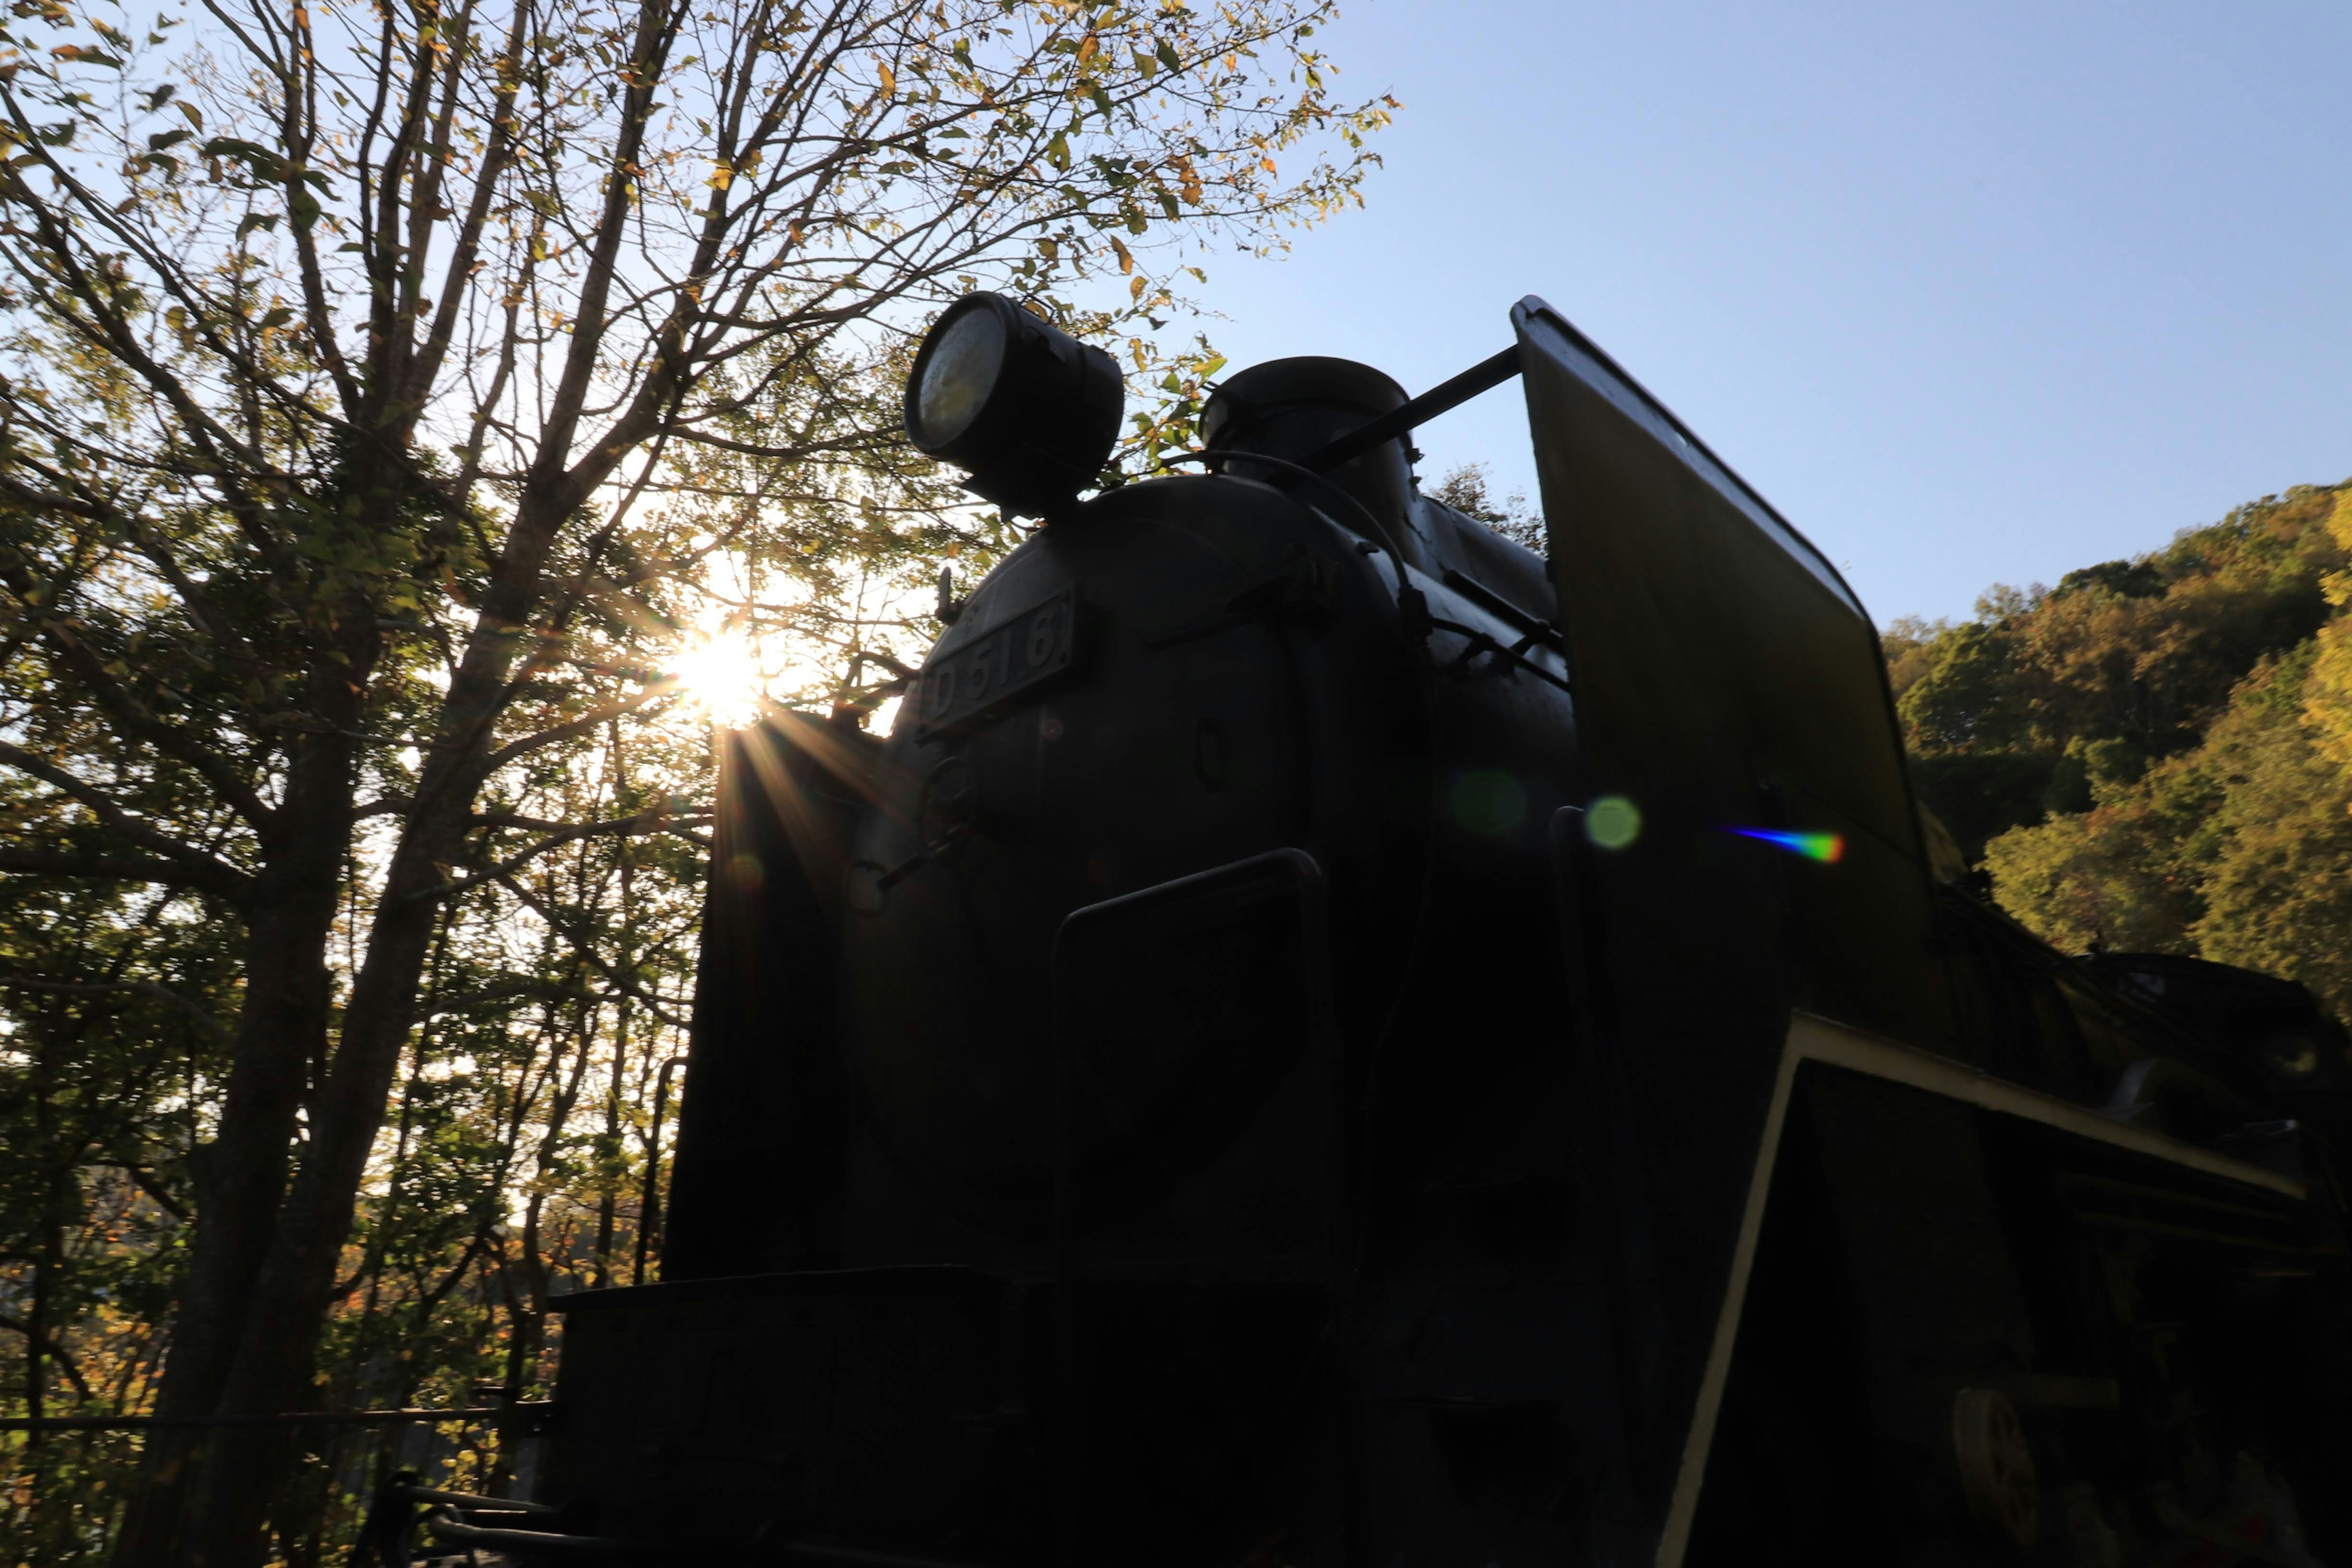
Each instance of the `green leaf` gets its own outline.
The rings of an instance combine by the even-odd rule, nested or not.
[[[269,180],[278,177],[283,166],[283,160],[269,149],[236,138],[216,137],[206,142],[200,150],[201,156],[226,159],[246,163],[257,177]]]

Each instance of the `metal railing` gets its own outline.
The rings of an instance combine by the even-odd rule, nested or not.
[[[282,1425],[377,1425],[501,1418],[545,1408],[544,1403],[513,1402],[500,1405],[445,1409],[404,1408],[345,1411],[290,1412],[175,1416],[142,1415],[26,1417],[0,1418],[0,1432],[116,1431]]]
[[[410,1568],[426,1542],[470,1552],[488,1550],[547,1561],[689,1562],[700,1568],[727,1564],[765,1564],[779,1568],[971,1568],[971,1564],[841,1544],[784,1539],[711,1540],[687,1535],[664,1541],[623,1539],[577,1532],[565,1527],[565,1510],[550,1505],[446,1491],[418,1485],[414,1473],[402,1473],[379,1490],[351,1559],[352,1568]]]

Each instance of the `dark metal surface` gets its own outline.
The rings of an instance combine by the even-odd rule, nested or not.
[[[889,1294],[908,1290],[964,1292],[993,1290],[996,1282],[983,1271],[955,1265],[910,1264],[902,1266],[845,1269],[823,1269],[709,1278],[673,1279],[642,1286],[580,1291],[551,1297],[549,1310],[576,1314],[655,1308],[668,1310],[700,1302],[722,1302],[735,1305],[776,1297]]]
[[[1643,1250],[1655,1271],[1661,1442],[1674,1448],[1694,1409],[1791,1007],[1801,1005],[1948,1049],[1951,1011],[1932,940],[1931,899],[1876,637],[1832,569],[1645,393],[1538,300],[1514,311],[1579,716],[1578,797],[1622,797],[1640,813],[1636,838],[1580,860],[1580,882],[1607,924],[1582,985],[1614,998],[1621,1191],[1643,1194]],[[1841,862],[1819,866],[1730,836],[1736,827],[1833,832],[1845,842]]]
[[[876,742],[850,721],[835,723],[806,715],[785,715],[757,728],[724,733],[713,857],[666,1229],[662,1265],[666,1279],[824,1266],[837,1253],[842,1126],[848,1110],[832,1026],[848,864],[845,823],[870,802]]]
[[[1245,474],[1253,467],[1275,476],[1302,478],[1317,487],[1318,491],[1339,500],[1350,521],[1361,521],[1367,538],[1378,542],[1390,557],[1401,591],[1410,591],[1406,567],[1407,558],[1391,527],[1355,494],[1336,485],[1312,468],[1262,452],[1209,450],[1171,458],[1171,463],[1198,461],[1222,468],[1238,466]]]
[[[2352,1127],[2347,1039],[2289,990],[2166,960],[2057,955],[1927,863],[1874,632],[1838,573],[1667,410],[1540,300],[1522,302],[1515,348],[1415,401],[1368,365],[1298,358],[1240,372],[1204,416],[1214,474],[1124,486],[1059,515],[960,601],[903,721],[887,740],[793,714],[729,740],[663,1281],[569,1298],[559,1397],[543,1415],[540,1497],[566,1511],[529,1533],[688,1563],[764,1550],[851,1564],[1390,1565],[1865,1561],[1991,1568],[2032,1511],[2048,1561],[2149,1568],[2215,1537],[2352,1545],[2352,1511],[2326,1479],[2352,1471],[2352,1280],[2336,1177]],[[1522,375],[1551,548],[1546,560],[1414,490],[1398,434],[1514,368]],[[2006,1542],[1985,1534],[1983,1419],[2014,1406]],[[1067,607],[1031,658],[1040,606]]]
[[[1318,471],[1339,465],[1385,442],[1411,433],[1418,425],[1444,414],[1519,374],[1520,361],[1517,346],[1500,352],[1358,429],[1320,447],[1302,459],[1303,466]]]
[[[1115,1432],[1133,1419],[1092,1383],[1083,1344],[1118,1329],[1116,1312],[1102,1312],[1094,1281],[1132,1247],[1118,1226],[1177,1159],[1204,1170],[1184,1194],[1203,1210],[1223,1197],[1213,1162],[1257,1126],[1276,1126],[1286,1160],[1252,1160],[1243,1196],[1260,1215],[1279,1209],[1276,1222],[1219,1226],[1226,1264],[1301,1258],[1322,1312],[1341,1311],[1336,1231],[1343,1216],[1341,1141],[1333,1110],[1339,1082],[1327,988],[1326,878],[1311,855],[1286,847],[1088,905],[1070,912],[1055,937],[1053,1005],[1057,1050],[1055,1266],[1059,1498],[1055,1534],[1061,1556],[1076,1557],[1098,1519],[1081,1500],[1120,1483],[1090,1462],[1091,1434]],[[1159,1121],[1161,1135],[1143,1146],[1121,1130]],[[1149,1078],[1120,1059],[1140,1057],[1166,1065]],[[1285,1115],[1285,1089],[1306,1115]]]

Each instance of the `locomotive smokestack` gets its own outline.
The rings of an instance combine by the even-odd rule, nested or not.
[[[1333,441],[1405,405],[1404,389],[1381,371],[1357,362],[1324,356],[1301,356],[1267,362],[1244,370],[1223,382],[1208,402],[1202,421],[1203,444],[1208,449],[1257,453],[1296,464],[1304,462]],[[1402,435],[1328,470],[1326,477],[1364,505],[1418,564],[1424,547],[1412,521],[1413,479],[1406,438]],[[1352,520],[1344,512],[1335,520],[1347,526]]]

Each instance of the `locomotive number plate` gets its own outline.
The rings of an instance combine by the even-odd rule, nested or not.
[[[1073,663],[1076,591],[1066,588],[926,667],[910,699],[919,742],[968,721],[1060,674]]]

